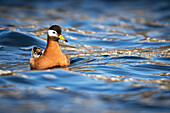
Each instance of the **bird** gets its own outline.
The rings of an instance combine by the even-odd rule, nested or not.
[[[70,65],[70,61],[68,57],[63,53],[58,43],[59,39],[65,40],[63,41],[68,42],[62,35],[61,33],[62,31],[61,27],[58,25],[51,25],[53,26],[49,27],[47,34],[47,44],[45,50],[39,47],[33,47],[32,50],[30,61],[30,65],[31,69],[41,70],[46,69],[52,68],[55,67],[66,67]]]

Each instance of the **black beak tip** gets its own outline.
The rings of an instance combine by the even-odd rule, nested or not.
[[[66,39],[65,42],[68,42]]]

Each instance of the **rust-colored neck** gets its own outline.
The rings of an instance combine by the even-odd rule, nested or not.
[[[54,41],[51,37],[48,36],[46,50],[45,48],[44,56],[52,56],[53,57],[62,55],[62,52],[59,45],[58,41]],[[53,56],[54,55],[56,56]]]

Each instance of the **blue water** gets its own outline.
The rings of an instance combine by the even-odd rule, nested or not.
[[[28,113],[51,113],[55,112],[60,113],[121,113],[125,112],[132,113],[140,112],[138,113],[170,113],[170,107],[170,56],[169,48],[170,46],[170,2],[167,0],[162,1],[156,0],[154,2],[151,0],[128,1],[120,0],[111,1],[107,0],[91,1],[82,0],[68,1],[56,1],[52,0],[48,1],[42,0],[18,0],[14,1],[6,0],[1,0],[0,3],[0,105],[0,113],[17,113],[21,112]],[[31,50],[33,46],[38,46],[45,49],[46,43],[46,35],[48,27],[53,24],[59,24],[63,29],[62,35],[68,40],[68,43],[60,41],[60,45],[63,51],[70,59],[71,65],[66,68],[57,68],[45,70],[30,70],[29,61],[31,54]]]

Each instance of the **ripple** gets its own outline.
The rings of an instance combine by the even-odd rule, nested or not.
[[[45,74],[44,73],[43,78],[51,80],[57,79],[57,77],[52,74]]]

